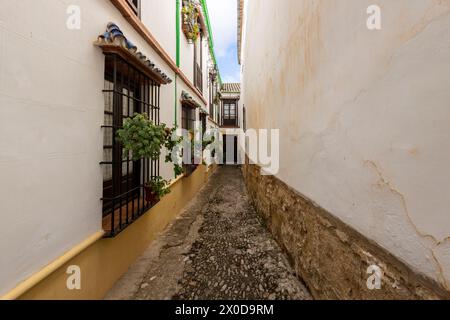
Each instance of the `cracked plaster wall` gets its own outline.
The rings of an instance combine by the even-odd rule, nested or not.
[[[247,2],[243,65],[243,98],[247,111],[248,128],[273,128],[281,130],[281,168],[277,177],[404,261],[415,270],[432,278],[450,291],[450,108],[450,0],[379,0],[375,2],[382,8],[382,31],[369,31],[366,27],[366,8],[375,1],[359,0],[284,0],[280,2],[259,0]]]

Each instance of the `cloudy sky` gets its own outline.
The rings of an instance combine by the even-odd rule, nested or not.
[[[223,82],[240,82],[240,68],[238,64],[237,53],[237,0],[207,0],[208,8],[212,27],[214,40],[214,47],[219,66],[222,79]]]

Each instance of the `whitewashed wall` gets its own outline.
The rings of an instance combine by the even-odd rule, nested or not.
[[[127,37],[164,72],[175,80],[175,74],[126,21],[109,0],[61,0],[57,1],[31,0],[0,0],[0,216],[0,295],[5,293],[22,281],[88,237],[101,229],[102,207],[102,171],[100,165],[103,155],[103,134],[100,127],[103,123],[104,99],[102,92],[104,75],[104,57],[100,49],[92,45],[98,35],[104,32],[109,21],[117,23]],[[142,19],[165,49],[175,60],[175,1],[144,1]],[[175,118],[175,83],[161,87],[161,121],[171,126]],[[68,5],[79,5],[81,9],[82,25],[80,30],[70,30],[66,28]],[[178,79],[178,98],[183,90],[193,93],[182,81]],[[171,168],[162,165],[162,171],[167,179],[174,177]],[[186,47],[182,53],[182,58],[190,61]],[[181,118],[180,104],[177,119]]]
[[[382,30],[370,32],[366,26],[366,9],[375,1],[361,0],[330,0],[324,1],[302,0],[251,0],[247,2],[243,71],[244,81],[244,100],[247,110],[248,127],[281,129],[281,168],[279,178],[403,260],[415,269],[450,287],[450,110],[450,0],[379,0],[375,2],[382,8]]]

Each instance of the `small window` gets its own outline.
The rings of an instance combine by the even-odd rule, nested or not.
[[[131,8],[138,17],[140,17],[141,9],[141,0],[127,0],[128,3]]]

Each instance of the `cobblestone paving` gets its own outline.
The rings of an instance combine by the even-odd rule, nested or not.
[[[108,299],[128,299],[223,300],[246,300],[250,299],[261,300],[312,299],[305,287],[294,274],[282,251],[263,225],[261,220],[254,210],[247,196],[240,169],[236,167],[220,167],[207,185],[187,208],[182,215],[144,255],[111,292]]]

